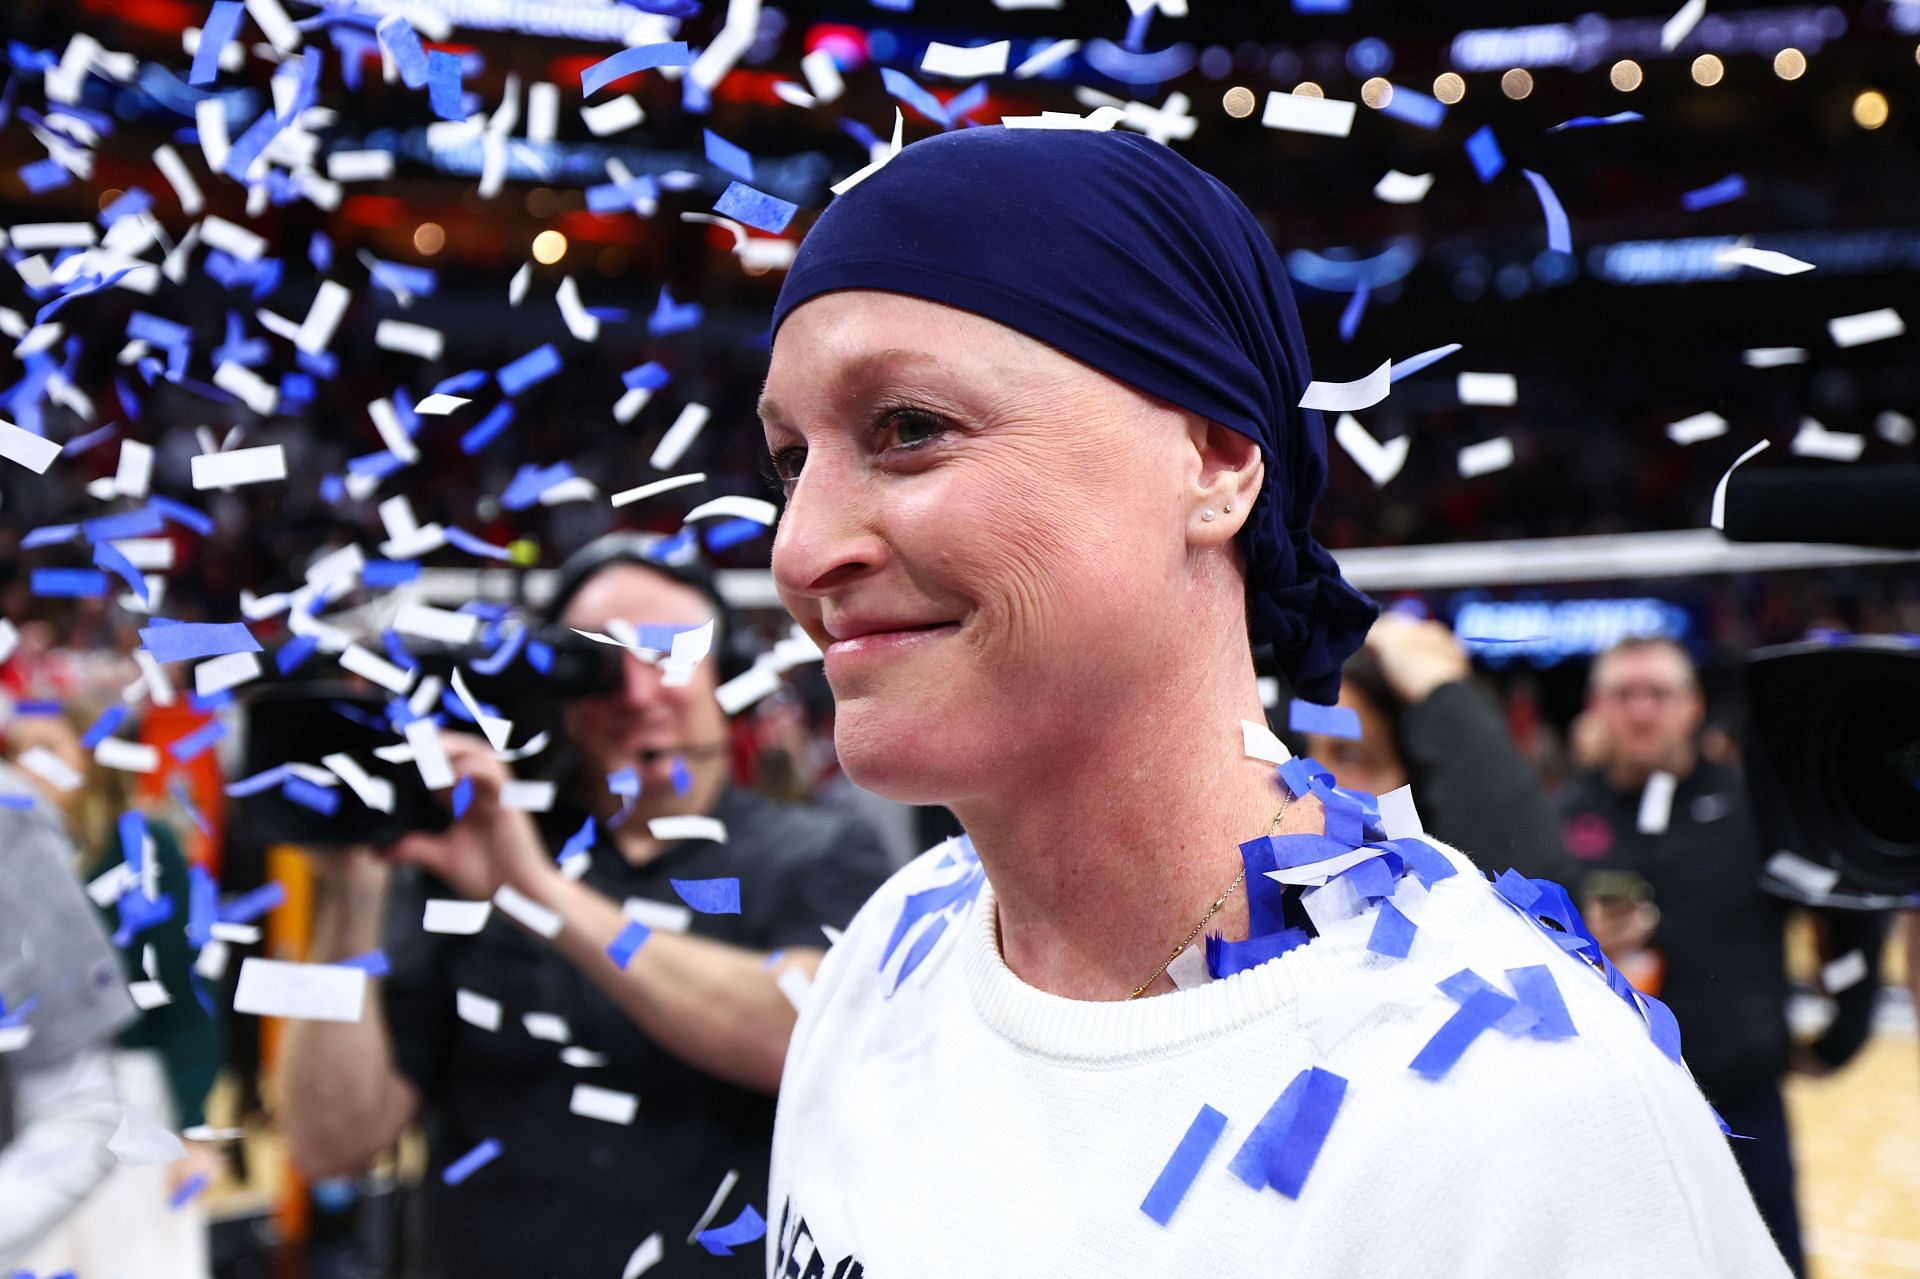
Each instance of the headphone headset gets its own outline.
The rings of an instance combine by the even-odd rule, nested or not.
[[[735,610],[721,594],[711,569],[698,558],[697,550],[681,540],[625,531],[607,534],[574,551],[555,571],[553,590],[541,613],[543,625],[540,637],[559,651],[584,643],[594,656],[621,657],[616,651],[576,636],[560,623],[567,606],[589,580],[610,566],[625,564],[639,567],[701,592],[714,608],[718,629],[713,651],[722,683],[748,671],[760,652]]]

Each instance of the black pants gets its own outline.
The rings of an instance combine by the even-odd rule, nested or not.
[[[1795,1195],[1795,1177],[1787,1119],[1778,1085],[1771,1083],[1737,1089],[1720,1088],[1709,1096],[1733,1132],[1751,1140],[1732,1139],[1731,1147],[1763,1219],[1795,1276],[1806,1275]]]

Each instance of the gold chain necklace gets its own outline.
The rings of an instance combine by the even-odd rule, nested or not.
[[[1164,973],[1171,963],[1180,957],[1243,881],[1246,874],[1244,861],[1239,872],[1231,884],[1210,906],[1203,917],[1168,957],[1160,964],[1143,984],[1133,990],[1128,999],[1138,999]],[[1267,833],[1269,837],[1275,834],[1292,798],[1290,793],[1284,800]]]

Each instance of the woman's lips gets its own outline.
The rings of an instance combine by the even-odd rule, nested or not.
[[[824,651],[829,661],[842,662],[855,657],[893,653],[913,648],[945,637],[958,629],[957,621],[908,629],[877,631],[830,643]]]

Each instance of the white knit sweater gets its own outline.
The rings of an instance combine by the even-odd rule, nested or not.
[[[1059,999],[1022,983],[1000,959],[992,888],[958,843],[938,846],[895,875],[862,910],[823,964],[792,1040],[780,1094],[768,1212],[769,1273],[782,1279],[980,1279],[1035,1276],[1421,1276],[1777,1276],[1786,1274],[1709,1108],[1689,1076],[1652,1045],[1644,1022],[1582,959],[1569,955],[1503,901],[1465,857],[1436,843],[1463,872],[1426,890],[1409,874],[1391,899],[1419,924],[1409,955],[1397,961],[1368,951],[1372,910],[1275,959],[1220,980],[1141,1001],[1098,1003]],[[1486,1030],[1438,1081],[1408,1065],[1459,1006],[1434,984],[1464,968],[1509,991],[1505,970],[1546,964],[1579,1033],[1554,1041]],[[1228,1165],[1289,1082],[1313,1065],[1344,1078],[1347,1090],[1296,1200],[1237,1177]],[[1225,1127],[1164,1226],[1141,1208],[1204,1103],[1225,1116]],[[894,936],[909,896],[971,877],[979,890]],[[894,977],[916,948],[923,960],[897,991]]]

